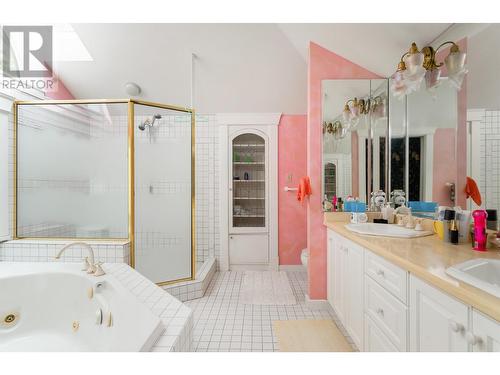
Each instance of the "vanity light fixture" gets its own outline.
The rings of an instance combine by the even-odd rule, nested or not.
[[[342,125],[341,121],[337,120],[332,123],[328,123],[324,122],[323,127],[323,132],[325,133],[332,134],[336,140],[341,139],[342,139],[346,136],[347,132],[347,128]]]
[[[466,53],[460,51],[459,47],[455,42],[447,41],[438,46],[435,50],[432,46],[425,46],[420,52],[415,42],[413,42],[408,52],[404,53],[401,58],[396,71],[392,76],[392,81],[391,88],[394,96],[399,97],[403,97],[419,89],[424,78],[428,90],[434,89],[440,85],[441,68],[444,64],[446,67],[449,81],[456,90],[460,90],[464,78],[468,71],[465,66]],[[443,62],[439,63],[436,60],[436,54],[442,47],[451,44],[450,52]]]
[[[361,115],[366,115],[370,113],[381,117],[385,116],[385,110],[384,99],[380,96],[374,98],[360,99],[356,98],[348,100],[345,104],[344,109],[342,113],[344,121],[347,125],[347,130],[354,130],[358,123]]]

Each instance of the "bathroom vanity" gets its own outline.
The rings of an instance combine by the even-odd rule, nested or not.
[[[470,259],[481,258],[500,259],[500,253],[496,251],[477,253],[472,251],[469,244],[456,246],[444,243],[433,236],[410,239],[401,239],[360,235],[351,232],[345,228],[345,222],[331,222],[326,214],[324,223],[327,227],[327,299],[357,346],[362,351],[500,351],[500,299],[470,285],[460,282],[446,274],[446,268]]]

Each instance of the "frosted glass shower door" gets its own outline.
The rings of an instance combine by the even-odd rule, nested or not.
[[[192,134],[191,113],[187,113],[142,105],[135,105],[134,125],[135,145],[135,268],[155,283],[162,283],[192,277],[192,157]]]

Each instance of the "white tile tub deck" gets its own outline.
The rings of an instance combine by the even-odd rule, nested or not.
[[[156,315],[160,317],[164,325],[165,329],[161,336],[152,349],[153,352],[184,351],[192,351],[193,314],[191,309],[174,297],[127,265],[122,263],[116,263],[114,264],[106,264],[103,266],[106,272],[114,276],[124,286],[142,302]]]

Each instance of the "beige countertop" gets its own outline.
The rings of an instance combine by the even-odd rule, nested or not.
[[[492,249],[486,252],[479,252],[473,251],[470,244],[454,245],[441,241],[436,235],[411,239],[403,239],[362,235],[356,234],[345,228],[346,222],[331,215],[325,214],[324,225],[337,233],[395,264],[440,289],[482,312],[500,322],[500,299],[472,286],[461,282],[447,275],[444,271],[451,266],[475,258],[485,258],[500,259],[500,251]]]

